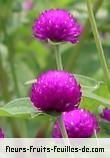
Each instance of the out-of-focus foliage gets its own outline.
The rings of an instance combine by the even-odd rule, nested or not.
[[[0,0],[0,107],[1,105],[0,114],[1,117],[0,122],[0,126],[4,127],[7,137],[18,136],[17,131],[19,132],[19,136],[35,137],[44,137],[46,136],[51,137],[51,132],[54,118],[52,118],[48,115],[42,115],[36,116],[35,110],[33,109],[28,97],[30,96],[31,88],[31,84],[25,84],[26,82],[36,78],[40,73],[49,69],[56,69],[56,63],[54,53],[54,47],[47,43],[42,42],[35,40],[32,34],[32,25],[35,18],[44,10],[51,8],[63,8],[67,9],[76,16],[79,22],[84,26],[88,15],[87,16],[86,1],[76,0],[33,0],[33,8],[27,11],[22,8],[23,0]],[[100,105],[110,107],[110,95],[104,82],[104,76],[102,72],[97,54],[96,46],[94,40],[91,30],[89,25],[89,32],[82,47],[76,52],[76,45],[68,44],[63,44],[60,48],[62,55],[63,62],[64,68],[68,70],[74,74],[79,74],[75,76],[79,81],[83,87],[84,91],[81,103],[81,107],[87,108],[88,109],[96,114],[99,119],[99,109]],[[105,0],[102,4],[100,8],[97,12],[96,17],[97,25],[100,33],[100,37],[102,42],[107,62],[110,69],[110,4],[108,0]],[[99,136],[104,137],[110,137],[110,123],[105,123],[100,120],[101,128],[102,126]],[[72,66],[67,65],[68,61],[71,57],[72,59]],[[6,103],[14,99],[15,99],[16,106],[15,108],[15,104]],[[72,58],[73,56],[75,53],[79,55],[76,58]],[[18,99],[16,103],[16,98],[24,98],[25,101]],[[16,130],[14,130],[12,129],[13,123]],[[21,125],[24,132],[20,131]],[[83,77],[82,75],[91,77]],[[12,116],[10,117],[2,117],[4,116]],[[22,115],[21,119],[18,118]],[[93,0],[94,4],[95,0]]]

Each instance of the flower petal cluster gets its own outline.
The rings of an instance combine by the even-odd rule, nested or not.
[[[66,130],[67,130],[68,137],[71,138],[86,138],[90,137],[94,134],[94,130],[99,131],[98,126],[96,118],[93,114],[88,111],[84,109],[78,109],[68,112],[64,112],[63,115],[62,115]],[[53,133],[53,137],[56,138],[60,138],[62,137],[59,126],[57,120],[54,125]]]
[[[103,109],[103,111],[101,115],[102,118],[108,121],[110,121],[110,108],[107,108]]]
[[[54,111],[59,112],[70,111],[78,107],[81,97],[81,90],[80,86],[77,82],[73,74],[64,71],[58,70],[51,70],[42,74],[37,78],[36,82],[32,85],[32,89],[31,100],[34,106],[38,108],[39,110],[48,112],[52,112]]]
[[[40,14],[40,16],[35,20],[32,28],[33,32],[33,34],[37,39],[46,41],[51,40],[53,42],[67,42],[76,43],[80,40],[78,39],[81,33],[81,25],[80,25],[72,14],[66,10],[62,9],[49,9],[51,10],[47,10]]]

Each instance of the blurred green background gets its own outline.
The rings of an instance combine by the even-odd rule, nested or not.
[[[79,44],[75,45],[71,44],[63,44],[60,48],[62,55],[64,69],[76,74],[80,74],[98,80],[103,81],[104,77],[97,54],[97,51],[90,25],[88,19],[88,17],[86,5],[86,1],[78,0],[0,0],[0,107],[4,106],[8,102],[16,98],[25,97],[29,96],[31,92],[31,84],[24,84],[28,81],[33,79],[37,77],[40,73],[49,69],[56,69],[56,63],[54,53],[54,47],[46,43],[40,42],[33,37],[32,32],[32,25],[35,18],[43,11],[50,8],[64,8],[69,10],[78,20],[84,28]],[[0,126],[4,128],[5,133],[6,137],[51,137],[51,134],[53,122],[54,119],[47,116],[39,116],[30,120],[22,118],[0,117]],[[100,34],[100,38],[102,43],[109,68],[110,68],[110,2],[107,0],[93,0],[93,6],[97,24]],[[86,97],[82,98],[81,106],[88,109],[98,115],[99,115],[99,110],[98,106],[110,106],[110,96],[105,85],[101,85],[99,89],[97,89],[95,93],[104,98],[98,100],[93,97]],[[100,137],[110,137],[110,124],[105,122],[101,121],[101,131],[99,134]],[[91,83],[86,83],[87,85],[94,86],[95,81],[88,80]],[[29,7],[25,4],[28,3]]]

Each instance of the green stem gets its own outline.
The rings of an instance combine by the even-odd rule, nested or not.
[[[6,9],[5,12],[3,8],[2,15],[0,13],[1,19],[0,27],[4,34],[4,41],[8,48],[9,54],[8,53],[10,67],[12,74],[14,84],[15,88],[16,95],[19,96],[19,92],[18,87],[16,74],[15,67],[14,63],[13,52],[15,52],[14,47],[14,42],[13,44],[15,36],[12,37],[7,34],[6,26],[7,24],[7,19],[8,21],[7,17],[11,17],[12,12],[12,8],[13,0],[10,3],[10,0],[8,0],[6,5],[3,4],[3,7],[4,5]],[[1,52],[0,55],[0,84],[2,85],[0,85],[2,89],[3,98],[5,102],[8,102],[11,98],[10,91],[9,93],[8,86],[8,75],[7,75],[5,70],[3,66]],[[27,129],[25,122],[24,121],[26,120],[22,120],[22,122],[19,122],[19,130],[18,127],[18,120],[14,119],[15,120],[8,118],[7,121],[10,122],[13,135],[13,136],[18,137],[26,137]],[[7,11],[7,7],[8,5],[8,9]],[[6,10],[6,15],[5,13]]]
[[[97,134],[96,129],[94,131],[94,135],[96,139],[97,147],[101,146],[99,144],[99,143]]]
[[[94,135],[97,140],[98,138],[97,133],[95,129],[94,131]]]
[[[59,51],[59,47],[57,44],[55,47],[55,51],[57,66],[58,70],[63,70],[62,62],[61,57],[61,55]],[[58,120],[57,118],[59,125],[60,129],[63,137],[66,138],[68,138],[67,132],[62,118],[62,114],[61,113],[59,117],[58,115]]]
[[[58,70],[63,70],[62,62],[61,57],[61,55],[59,51],[59,46],[57,44],[55,47],[55,53],[57,66]]]
[[[87,2],[88,13],[92,29],[96,44],[97,50],[98,50],[98,54],[100,61],[103,72],[105,77],[104,77],[107,84],[107,86],[110,92],[110,76],[106,61],[104,54],[104,53],[101,42],[98,31],[96,23],[95,18],[92,7],[91,0],[86,0]]]
[[[14,60],[14,56],[15,48],[14,50],[15,42],[14,44],[15,37],[15,35],[13,39],[13,35],[8,35],[7,33],[6,26],[7,22],[7,18],[4,17],[2,20],[2,27],[5,39],[6,40],[4,40],[8,48],[8,56],[10,67],[11,72],[13,80],[14,86],[16,93],[17,97],[21,97],[20,96],[18,85],[16,73],[15,69]],[[8,13],[11,17],[12,11],[12,2],[10,3],[9,1],[7,5],[10,5],[10,10],[9,8],[7,15]]]
[[[5,31],[4,30],[4,34],[6,39],[5,41],[8,48],[8,54],[9,52],[8,56],[10,67],[13,80],[16,93],[17,97],[20,97],[20,95],[19,91],[17,78],[15,69],[14,60],[13,61],[14,55],[14,46],[13,48],[14,44],[14,42],[13,44],[11,37],[10,39]]]
[[[63,123],[62,115],[60,115],[57,120],[58,120],[59,125],[63,138],[68,138],[67,132],[65,128],[64,121]]]
[[[13,61],[14,57],[14,53],[15,51],[13,45],[14,47],[14,44],[13,39],[9,38],[11,39],[8,39],[7,43],[9,51],[9,62],[12,75],[14,83],[15,90],[16,92],[16,96],[19,97],[20,97],[19,89],[18,84],[16,72],[15,68],[14,59]]]
[[[72,54],[68,57],[65,67],[66,70],[70,70],[71,68],[74,69],[75,67],[75,65],[79,56],[81,52],[81,50],[89,33],[90,32],[90,28],[89,30],[90,26],[89,19],[87,19],[84,26],[84,29],[80,37],[80,41],[79,44],[76,45],[74,49],[74,53],[70,53]],[[104,0],[96,0],[93,5],[93,10],[95,15],[101,6]]]
[[[67,146],[71,146],[70,142],[68,138],[67,132],[65,128],[65,126],[63,120],[62,115],[60,115],[57,120],[58,120],[58,123],[62,134],[63,138],[67,138],[66,141],[64,139],[64,144]],[[70,152],[71,153],[67,153],[70,154],[68,156],[72,158],[75,158],[75,155]]]
[[[8,88],[8,82],[7,75],[4,68],[2,62],[3,64],[2,59],[2,54],[1,53],[3,52],[0,52],[0,84],[2,95],[4,102],[8,102],[10,99],[10,94]]]

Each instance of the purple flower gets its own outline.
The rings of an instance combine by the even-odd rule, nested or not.
[[[66,42],[77,43],[79,41],[78,38],[80,35],[81,31],[81,27],[78,23],[74,16],[67,11],[68,10],[60,9],[49,9],[51,10],[47,10],[42,13],[41,14],[35,21],[33,25],[33,32],[34,36],[40,40],[42,40],[46,41],[50,40],[54,42]]]
[[[94,130],[98,131],[98,125],[96,119],[94,115],[88,111],[84,109],[75,109],[75,110],[68,112],[64,112],[62,118],[63,116],[63,119],[67,132],[69,138],[86,138],[90,137],[94,134]],[[54,125],[53,133],[53,137],[56,138],[60,138],[62,137],[58,124],[57,120]]]
[[[110,108],[107,108],[103,109],[103,111],[101,115],[102,118],[108,121],[110,121]]]
[[[4,138],[4,133],[1,127],[0,129],[0,138]]]
[[[52,111],[62,112],[67,111],[73,110],[73,109],[78,107],[81,97],[81,93],[80,86],[77,82],[73,75],[67,72],[59,70],[51,70],[39,76],[37,80],[32,86],[32,90],[31,101],[33,102],[34,106],[38,108],[39,110],[51,112]]]
[[[31,0],[24,0],[23,4],[22,2],[22,7],[25,11],[29,11],[30,10],[33,8],[33,1]]]

